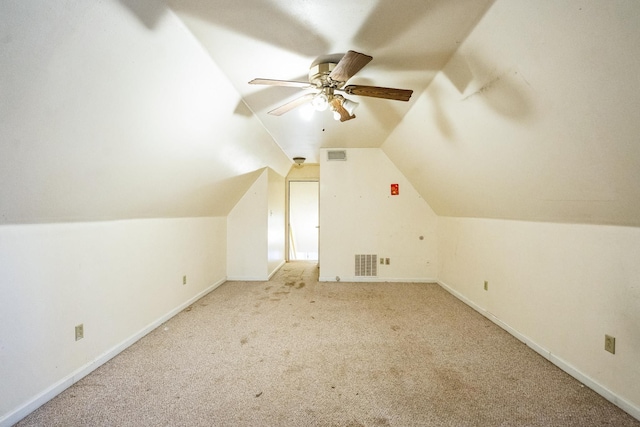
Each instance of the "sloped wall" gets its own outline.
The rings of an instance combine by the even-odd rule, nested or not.
[[[637,74],[631,71],[640,67],[640,3],[632,1],[596,1],[532,2],[525,0],[497,0],[424,93],[413,94],[417,98],[413,107],[382,147],[391,160],[400,168],[438,215],[558,222],[640,226],[640,186],[634,184],[640,181],[640,146],[637,142],[640,126],[637,114],[640,109]]]
[[[637,365],[640,358],[640,286],[637,281],[640,276],[640,229],[624,227],[562,224],[496,220],[439,217],[439,281],[464,300],[530,345],[544,356],[640,420],[640,370]],[[603,350],[605,333],[616,337],[616,355]],[[488,281],[488,291],[484,290],[484,281]]]
[[[230,212],[227,218],[227,246],[228,250],[227,265],[227,275],[229,280],[265,280],[281,266],[284,261],[284,211],[285,207],[284,192],[284,178],[268,168],[258,172],[255,181]]]
[[[0,149],[0,223],[41,223],[167,217],[225,216],[248,187],[240,176],[268,166],[284,176],[292,163],[242,101],[236,90],[180,20],[165,6],[152,25],[144,19],[155,2],[106,1],[102,2],[9,0],[0,2],[0,134],[4,136]],[[140,17],[126,7],[130,3],[139,5]]]
[[[285,196],[285,178],[269,168],[267,171],[268,177],[268,211],[267,213],[268,217],[267,232],[268,236],[267,261],[268,259],[267,274],[270,277],[284,263],[285,257],[285,211],[286,207]]]
[[[338,277],[344,281],[370,280],[389,281],[436,281],[437,243],[437,218],[429,206],[408,181],[380,149],[347,149],[347,161],[327,161],[327,149],[320,150],[320,280],[335,281]],[[376,254],[380,257],[390,258],[390,265],[378,265],[378,277],[355,277],[354,258],[355,254]],[[396,196],[390,195],[390,184],[399,183],[400,194]]]
[[[226,234],[226,218],[185,218],[179,219],[131,220],[108,222],[0,226],[0,413],[0,425],[11,425],[97,367],[198,298],[225,280]],[[75,342],[75,327],[84,324],[84,339]]]

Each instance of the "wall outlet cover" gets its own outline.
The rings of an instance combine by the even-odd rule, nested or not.
[[[83,338],[84,333],[83,330],[83,324],[78,324],[80,325],[75,326],[75,340],[77,341]]]
[[[615,337],[609,335],[605,335],[605,350],[613,354],[615,354]]]

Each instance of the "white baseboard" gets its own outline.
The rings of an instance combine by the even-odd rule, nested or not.
[[[351,276],[347,277],[341,276],[338,281],[335,276],[330,277],[328,276],[320,276],[318,280],[320,282],[371,282],[382,283],[386,282],[401,283],[439,283],[435,278],[404,278],[382,277],[377,277]]]
[[[0,417],[0,427],[8,427],[14,425],[35,410],[114,357],[143,337],[199,299],[206,295],[224,283],[227,279],[223,278],[153,322],[148,325],[141,330],[119,344],[99,356],[94,360],[86,364],[49,387],[18,408]]]
[[[436,281],[439,285],[460,300],[521,341],[562,370],[574,378],[629,414],[640,421],[640,408],[619,396],[601,384],[591,378],[566,361],[558,357],[526,336],[522,334],[504,322],[488,311],[478,305],[442,281]]]
[[[271,280],[271,279],[275,273],[277,273],[286,263],[285,259],[284,261],[283,259],[278,266],[268,275],[268,279],[266,280]]]

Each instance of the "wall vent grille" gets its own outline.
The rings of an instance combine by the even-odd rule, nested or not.
[[[355,257],[355,276],[377,276],[377,255],[367,254],[356,254]]]
[[[327,153],[327,160],[330,161],[346,161],[347,159],[347,155],[346,150],[328,150]]]

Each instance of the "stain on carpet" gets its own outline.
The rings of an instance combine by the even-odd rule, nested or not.
[[[296,284],[296,282],[295,281],[285,282],[285,286],[297,289],[301,289],[305,287],[305,282],[300,282]]]

